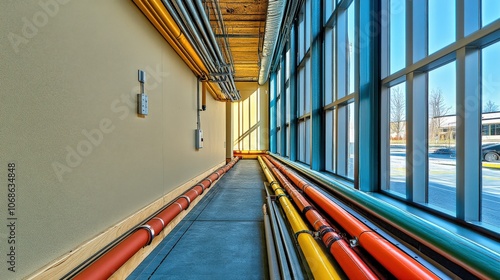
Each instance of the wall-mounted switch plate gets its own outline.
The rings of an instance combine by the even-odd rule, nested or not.
[[[200,149],[203,148],[203,130],[201,129],[196,129],[195,132],[195,139],[196,149]]]
[[[137,94],[137,113],[141,115],[148,115],[148,96],[144,93],[140,93],[142,94]]]

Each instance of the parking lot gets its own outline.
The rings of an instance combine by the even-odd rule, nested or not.
[[[453,154],[439,154],[430,152],[428,157],[429,171],[429,187],[428,191],[429,203],[432,206],[438,205],[443,209],[448,211],[455,212],[456,206],[456,160]],[[483,222],[500,227],[500,169],[482,167],[482,218]],[[391,168],[391,190],[400,193],[405,193],[405,185],[406,155],[404,147],[395,147],[391,149],[391,158],[390,162]]]

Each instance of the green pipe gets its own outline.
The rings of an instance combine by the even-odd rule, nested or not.
[[[307,168],[301,165],[271,153],[270,155],[313,179],[317,182],[332,189],[336,194],[340,195],[356,205],[400,230],[411,237],[466,269],[478,277],[482,278],[497,279],[500,275],[500,254],[493,251],[473,241],[453,233],[445,229],[412,214],[357,190],[332,181],[320,173]]]

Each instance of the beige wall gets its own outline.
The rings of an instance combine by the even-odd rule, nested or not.
[[[237,86],[240,91],[241,100],[232,104],[232,119],[233,146],[234,150],[269,150],[269,140],[268,133],[269,129],[268,114],[269,102],[268,89],[268,85],[260,86],[256,83],[236,83]]]
[[[34,0],[30,1],[0,1],[0,201],[0,250],[5,260],[8,242],[6,207],[7,195],[7,163],[16,163],[16,273],[9,272],[5,261],[1,261],[0,274],[14,279],[23,277],[71,250],[188,180],[225,160],[225,104],[208,98],[207,111],[201,113],[206,146],[198,152],[194,148],[194,130],[196,126],[196,78],[131,1],[109,0],[104,1]],[[137,69],[144,69],[148,75],[146,90],[149,97],[149,116],[140,119],[135,113],[135,95],[138,91]],[[93,145],[84,134],[84,130],[95,137]],[[74,156],[73,151],[80,152],[84,156]]]

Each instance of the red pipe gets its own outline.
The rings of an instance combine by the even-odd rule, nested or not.
[[[321,238],[324,244],[349,278],[350,279],[379,279],[376,275],[352,249],[342,237],[338,233],[337,235],[338,230],[334,229],[321,214],[316,211],[312,206],[290,183],[284,176],[267,158],[262,158],[291,197],[299,209],[316,231],[320,233]]]
[[[441,279],[421,264],[379,235],[342,208],[333,202],[321,193],[313,186],[280,163],[268,156],[265,157],[270,161],[310,198],[333,219],[353,237],[357,239],[359,244],[391,273],[397,278],[402,279]]]
[[[164,228],[169,223],[180,213],[189,207],[190,203],[197,197],[202,194],[204,190],[210,187],[214,181],[218,179],[225,173],[235,165],[239,158],[235,157],[232,161],[217,170],[187,191],[176,200],[157,215],[135,231],[106,253],[74,277],[74,279],[107,279],[134,255],[137,251],[151,243],[153,238],[159,234]]]

